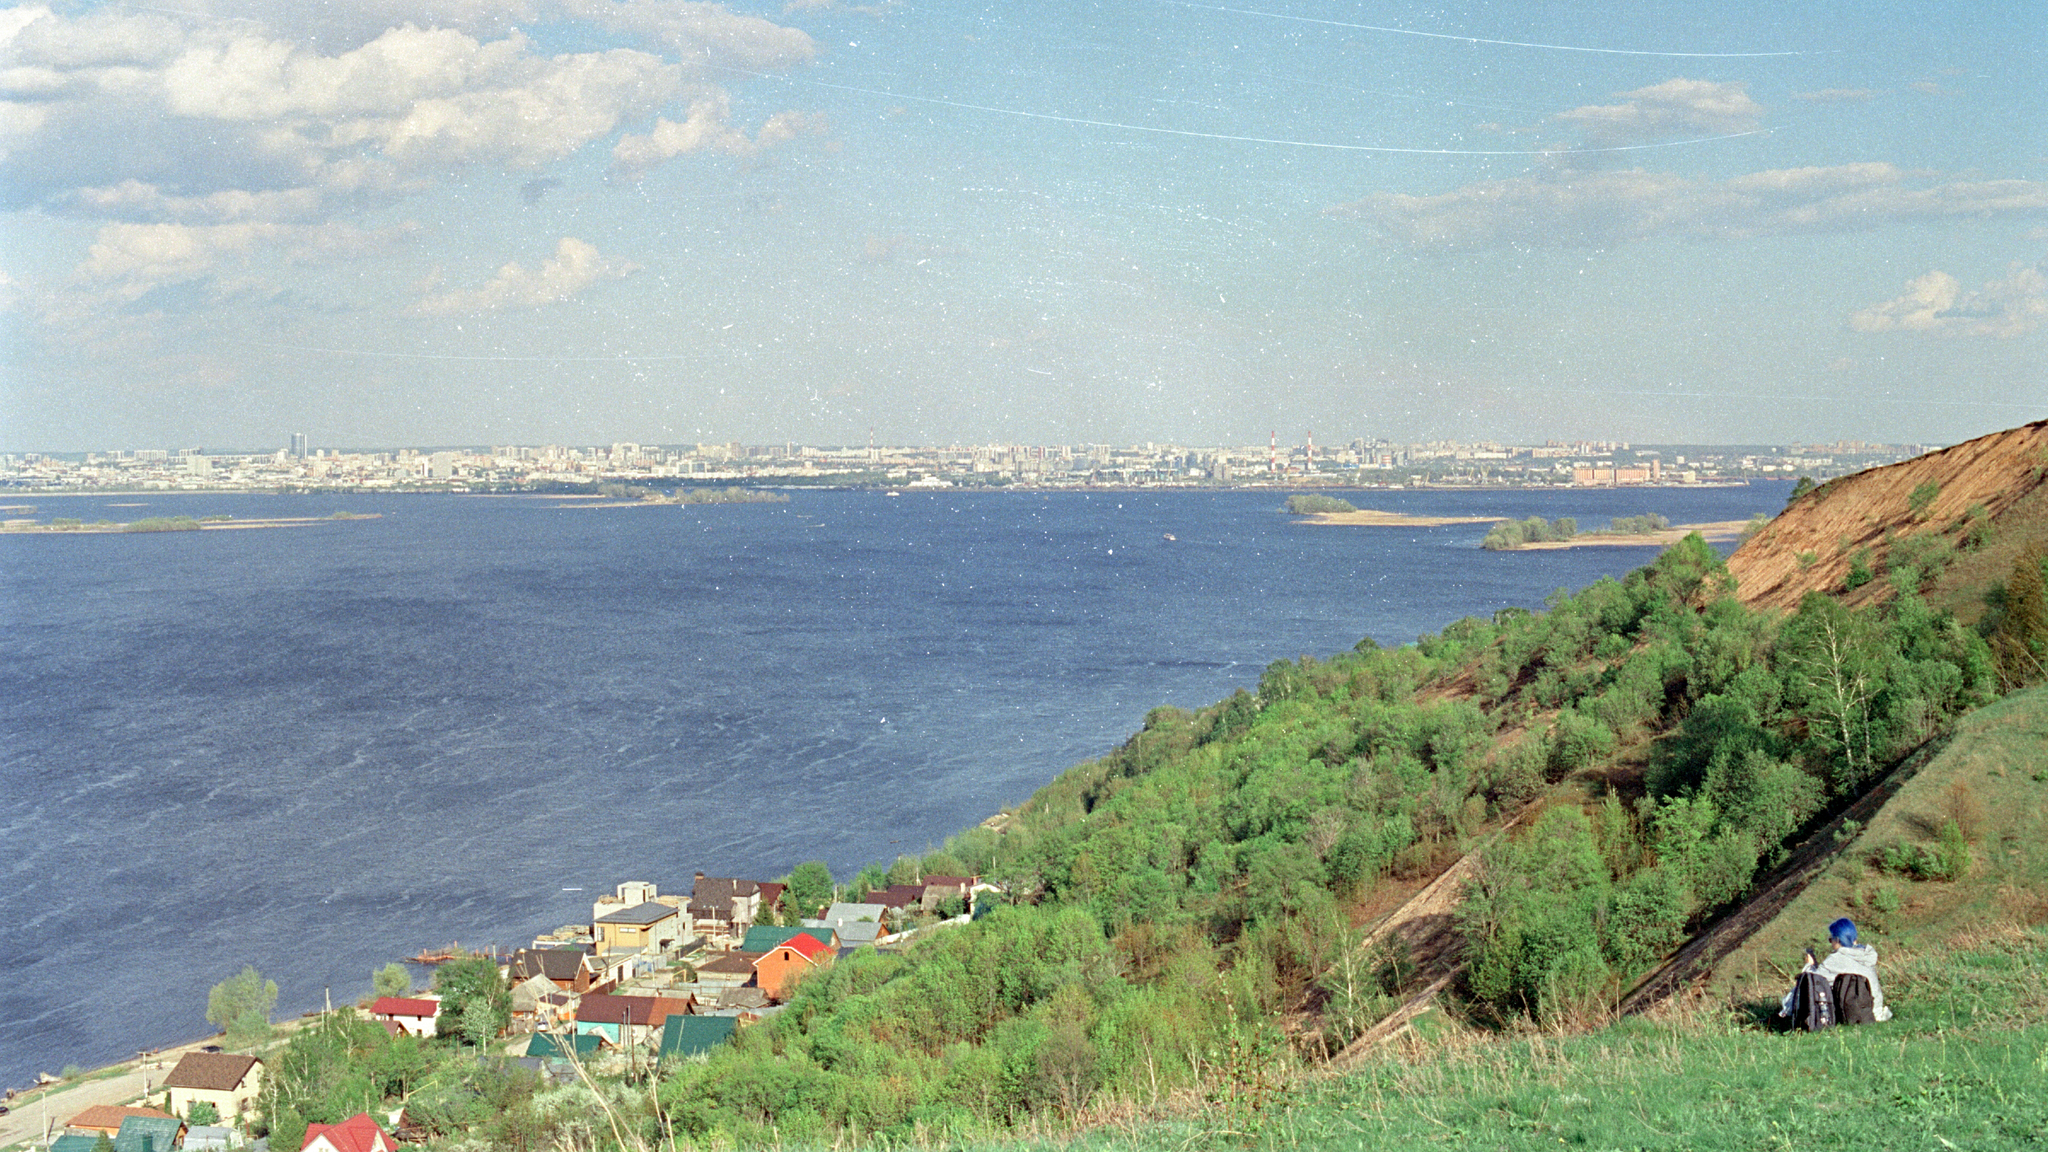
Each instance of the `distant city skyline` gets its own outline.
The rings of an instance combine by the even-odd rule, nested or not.
[[[81,0],[0,10],[0,452],[80,452],[138,443],[266,445],[293,428],[327,444],[865,441],[918,444],[989,441],[1247,443],[1292,426],[1391,438],[1954,442],[2048,415],[2048,59],[2036,3],[1648,3],[1620,8],[1302,1],[1244,6],[1163,0],[1109,6],[858,4],[842,0],[199,0],[163,7]]]

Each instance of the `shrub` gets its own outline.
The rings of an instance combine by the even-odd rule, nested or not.
[[[1288,497],[1285,507],[1288,512],[1299,515],[1304,515],[1353,512],[1357,510],[1355,505],[1343,499],[1321,494],[1296,494]]]
[[[1871,553],[1866,547],[1852,555],[1849,568],[1844,580],[1844,590],[1853,590],[1871,582],[1874,576],[1871,566]]]
[[[1669,527],[1669,521],[1664,516],[1653,513],[1624,517],[1611,518],[1609,531],[1618,534],[1648,534],[1664,530]]]

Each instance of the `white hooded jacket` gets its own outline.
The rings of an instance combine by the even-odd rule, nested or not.
[[[1831,983],[1839,975],[1852,974],[1862,976],[1868,981],[1872,996],[1873,1015],[1878,1022],[1888,1021],[1893,1015],[1886,1005],[1876,969],[1877,951],[1870,945],[1857,944],[1845,946],[1839,945],[1826,957],[1814,964],[1807,965],[1803,970],[1819,972],[1827,976]],[[1780,1014],[1790,1016],[1795,991],[1787,994]]]

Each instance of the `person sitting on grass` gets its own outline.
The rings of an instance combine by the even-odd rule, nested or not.
[[[1890,1020],[1892,1013],[1885,1003],[1876,970],[1877,956],[1874,946],[1859,944],[1856,925],[1846,917],[1829,924],[1828,932],[1834,947],[1826,959],[1817,959],[1811,948],[1806,951],[1806,964],[1802,971],[1820,973],[1832,981],[1835,1020],[1842,1024],[1876,1023]],[[1794,989],[1785,998],[1779,1015],[1791,1017],[1797,992],[1796,981]]]

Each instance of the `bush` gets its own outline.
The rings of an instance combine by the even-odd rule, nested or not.
[[[1354,512],[1357,508],[1348,501],[1322,494],[1299,494],[1288,497],[1285,507],[1288,512],[1299,515],[1305,515]]]
[[[1548,522],[1538,515],[1519,521],[1512,520],[1502,521],[1493,526],[1482,541],[1481,548],[1488,550],[1511,550],[1527,544],[1568,541],[1576,535],[1577,525],[1573,518],[1563,517]]]
[[[1609,531],[1618,534],[1648,534],[1665,530],[1669,527],[1669,521],[1662,515],[1651,513],[1635,516],[1611,518]]]

